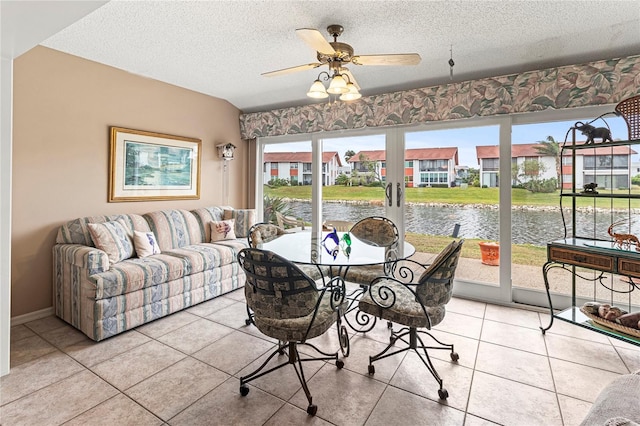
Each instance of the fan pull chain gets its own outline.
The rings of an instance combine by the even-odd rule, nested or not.
[[[452,57],[452,44],[450,47],[450,58],[448,62],[448,63],[450,67],[450,80],[453,80],[453,68],[455,64],[455,63]]]

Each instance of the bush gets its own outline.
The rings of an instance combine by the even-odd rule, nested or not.
[[[636,175],[631,178],[631,183],[634,185],[640,185],[640,174],[638,175]]]
[[[290,184],[289,179],[273,178],[266,184],[272,187],[276,187],[289,186]]]
[[[530,192],[537,193],[552,193],[556,191],[557,187],[557,178],[549,178],[551,179],[533,180],[529,181],[524,184],[525,189],[529,190]]]

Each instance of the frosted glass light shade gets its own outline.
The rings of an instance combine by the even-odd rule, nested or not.
[[[344,78],[340,74],[336,74],[332,79],[329,87],[327,90],[328,93],[333,94],[341,94],[346,93],[350,90],[347,88],[347,84]]]
[[[319,99],[326,98],[329,96],[324,86],[321,81],[318,79],[314,81],[314,82],[307,93],[307,96],[313,98]]]
[[[348,92],[343,94],[338,98],[342,101],[350,101],[360,99],[362,96],[359,92],[356,87],[353,83],[349,83],[347,84]]]

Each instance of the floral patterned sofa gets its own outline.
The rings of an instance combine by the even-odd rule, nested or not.
[[[246,240],[247,232],[255,220],[255,212],[251,210],[235,210],[228,207],[209,207],[190,211],[177,209],[151,212],[143,215],[129,214],[78,218],[63,225],[59,229],[53,251],[53,274],[56,315],[80,330],[96,342],[244,286],[245,276],[237,261],[237,253],[247,246]]]

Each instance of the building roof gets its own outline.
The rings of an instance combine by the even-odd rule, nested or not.
[[[272,153],[264,153],[264,162],[279,163],[289,162],[300,163],[312,163],[312,152],[274,152]],[[333,157],[337,158],[338,166],[343,166],[340,157],[336,151],[323,152],[323,163],[327,163],[331,161]]]
[[[405,152],[405,160],[447,160],[454,159],[454,164],[458,164],[458,147],[445,147],[443,148],[428,148],[406,149]],[[358,162],[361,155],[366,156],[369,161],[385,161],[386,155],[386,150],[372,150],[370,151],[360,151],[353,156],[348,161],[349,163]]]
[[[599,149],[595,143],[594,149],[586,149],[578,151],[577,154],[585,156],[594,155],[603,155],[612,154],[616,155],[633,154],[637,153],[628,146],[600,147]],[[536,143],[530,143],[528,144],[512,144],[512,158],[527,157],[540,157],[541,155],[535,148],[543,145]],[[499,158],[499,145],[491,145],[489,146],[477,146],[476,151],[478,160],[482,159]],[[571,150],[565,150],[564,156],[571,156]],[[581,145],[585,142],[577,142],[576,145]]]

